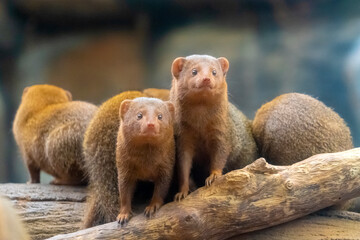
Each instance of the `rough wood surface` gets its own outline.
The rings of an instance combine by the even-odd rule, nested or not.
[[[290,240],[323,240],[327,239],[350,240],[360,240],[360,214],[346,211],[324,211],[326,210],[309,215],[296,220],[265,229],[243,234],[228,238],[230,240]],[[97,234],[95,239],[102,239],[106,240],[115,239],[133,239],[135,238],[128,235],[117,234],[114,232],[118,231],[118,227],[116,223],[109,223],[109,224],[98,226]],[[93,239],[94,234],[88,234],[94,229],[87,229],[78,233],[63,235],[61,235],[51,238],[51,240],[64,239]],[[164,239],[171,239],[173,238],[168,238],[164,237]],[[225,238],[217,238],[221,240]],[[182,239],[180,236],[178,239]]]
[[[162,207],[154,218],[148,219],[141,215],[134,217],[127,226],[120,228],[117,223],[110,223],[70,234],[57,236],[51,239],[164,239],[225,239],[244,233],[273,226],[296,219],[318,210],[360,195],[360,147],[348,151],[336,153],[316,155],[291,166],[274,166],[267,164],[264,159],[260,159],[243,169],[230,172],[217,180],[211,187],[199,189],[190,195],[180,203],[170,203]],[[351,222],[349,227],[346,227],[342,230],[360,238],[360,228],[353,229],[356,223]],[[337,236],[323,236],[336,238]],[[341,235],[341,231],[336,233]]]
[[[344,211],[324,211],[322,212],[310,215],[304,217],[293,221],[269,228],[258,231],[243,234],[229,239],[230,240],[290,240],[323,240],[327,239],[348,240],[360,240],[360,214]]]
[[[6,196],[13,201],[32,239],[43,239],[51,237],[58,234],[70,233],[79,230],[84,210],[86,193],[85,188],[47,185],[41,184],[0,184],[0,194]]]

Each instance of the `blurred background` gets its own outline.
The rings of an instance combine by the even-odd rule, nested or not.
[[[124,90],[152,87],[169,88],[171,84],[170,64],[177,57],[198,53],[227,57],[230,62],[228,77],[230,100],[238,106],[249,118],[253,118],[256,111],[262,104],[283,93],[300,92],[314,96],[332,108],[342,116],[351,128],[355,147],[360,145],[360,1],[354,0],[298,0],[201,0],[195,1],[173,0],[0,0],[0,182],[27,182],[28,175],[15,145],[11,129],[14,116],[24,87],[35,84],[46,83],[57,85],[70,91],[75,100],[83,100],[98,104]],[[41,182],[47,182],[50,177],[44,177]]]

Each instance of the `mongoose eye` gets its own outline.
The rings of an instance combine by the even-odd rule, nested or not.
[[[162,120],[162,114],[158,114],[158,119],[161,120]]]
[[[212,71],[213,76],[216,76],[216,72],[217,73],[215,69]]]
[[[196,69],[192,69],[192,75],[194,76],[198,74],[196,73],[198,73]]]
[[[137,115],[137,119],[139,120],[142,119],[143,116],[141,112],[140,111]]]

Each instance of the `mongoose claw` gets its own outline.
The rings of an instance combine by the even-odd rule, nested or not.
[[[205,180],[205,184],[207,187],[211,186],[212,183],[220,176],[222,175],[218,173],[211,173],[209,177]]]
[[[120,226],[125,226],[128,222],[130,218],[130,214],[128,213],[121,213],[117,216],[117,220],[118,224],[122,225]]]
[[[144,213],[145,216],[149,218],[150,217],[151,217],[157,212],[161,205],[162,204],[156,203],[155,204],[151,204],[145,208]]]
[[[180,192],[175,195],[175,201],[179,201],[178,202],[187,197],[188,193],[187,191],[185,192]]]

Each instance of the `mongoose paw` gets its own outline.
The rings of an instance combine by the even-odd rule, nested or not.
[[[209,177],[206,179],[205,184],[207,187],[211,186],[211,185],[217,178],[221,176],[221,173],[216,172],[212,172],[214,173],[211,173]]]
[[[30,179],[32,180],[30,180],[25,183],[30,184],[36,184],[40,183],[40,181],[34,180]]]
[[[187,197],[188,193],[188,191],[182,191],[178,193],[175,195],[175,201],[179,201],[178,202]]]
[[[52,185],[66,185],[66,183],[59,179],[56,178],[54,179],[49,183]]]
[[[129,213],[121,213],[117,216],[117,220],[118,224],[122,225],[120,226],[125,226],[128,222],[130,218],[131,214]]]
[[[161,203],[151,203],[150,205],[146,207],[144,211],[144,215],[149,218],[150,217],[151,217],[157,212],[161,205]]]

